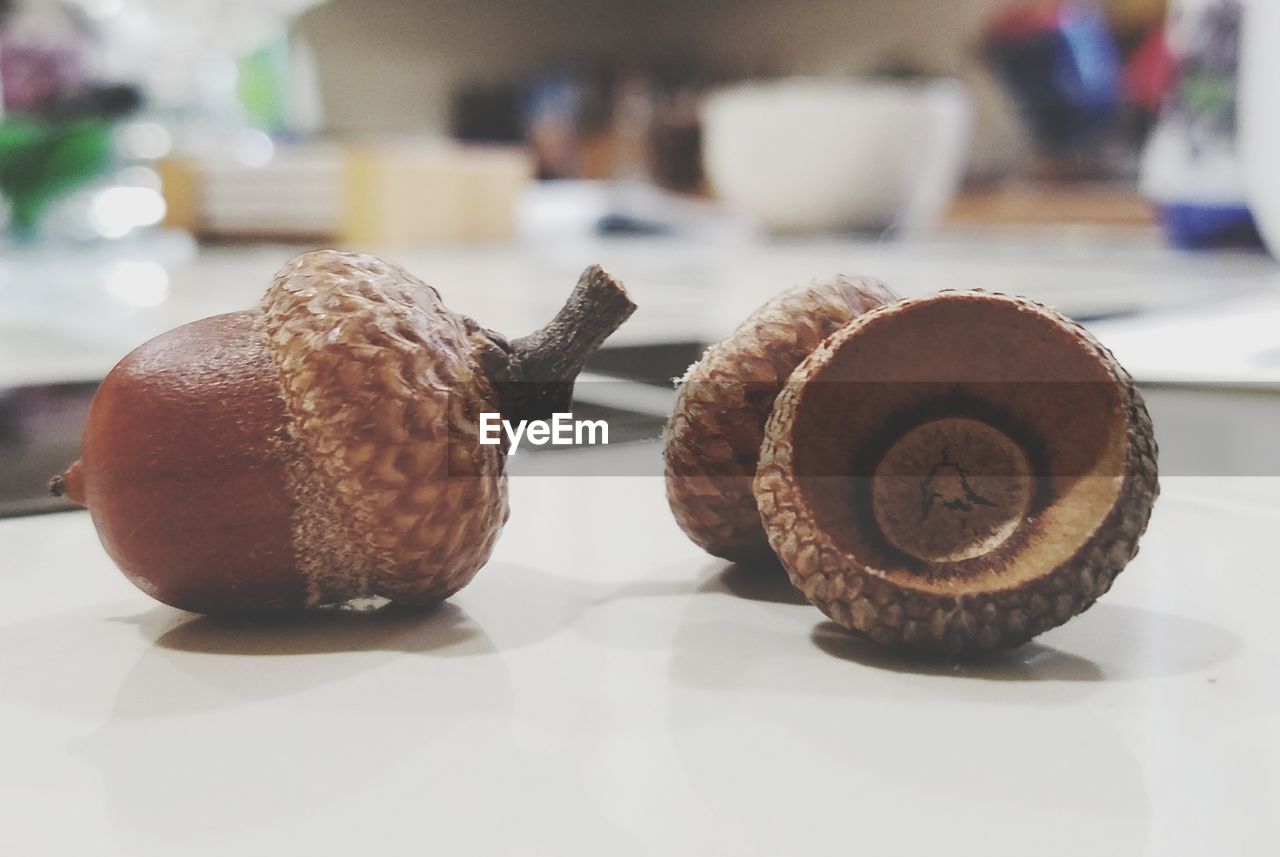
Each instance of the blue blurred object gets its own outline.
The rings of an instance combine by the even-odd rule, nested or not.
[[[538,179],[567,178],[579,175],[581,154],[581,117],[585,98],[584,85],[580,79],[565,73],[551,73],[536,79],[525,94],[523,114],[525,136],[535,159]]]
[[[1065,0],[1061,2],[1015,7],[1002,13],[987,31],[986,52],[1001,80],[1012,94],[1038,145],[1051,154],[1066,154],[1093,142],[1111,130],[1118,116],[1122,96],[1123,74],[1119,51],[1101,8],[1096,3],[1079,0]]]
[[[1157,216],[1170,244],[1176,247],[1193,250],[1220,247],[1256,247],[1261,245],[1261,238],[1254,218],[1248,207],[1241,205],[1215,205],[1184,203],[1157,205]]]
[[[1165,35],[1175,68],[1173,81],[1143,154],[1140,185],[1144,195],[1154,203],[1169,243],[1189,250],[1222,247],[1261,247],[1262,240],[1248,204],[1247,180],[1238,150],[1237,95],[1243,6],[1236,0],[1173,0]]]

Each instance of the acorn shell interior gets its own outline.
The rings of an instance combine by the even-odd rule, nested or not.
[[[1054,570],[1086,544],[1117,502],[1125,475],[1128,427],[1121,384],[1108,357],[1064,317],[1022,300],[980,293],[944,293],[880,310],[837,332],[793,377],[793,384],[808,375],[791,424],[796,482],[820,531],[855,564],[906,587],[945,595],[1014,587]]]

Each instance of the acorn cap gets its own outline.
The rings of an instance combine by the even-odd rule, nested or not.
[[[665,433],[666,486],[668,502],[680,527],[695,543],[713,555],[743,563],[771,556],[751,487],[765,428],[774,400],[798,364],[826,337],[859,315],[897,298],[886,285],[872,278],[837,276],[828,281],[794,288],[777,295],[751,314],[728,338],[709,348],[680,381],[677,399]]]
[[[1158,491],[1156,449],[1149,414],[1129,374],[1077,323],[1029,300],[986,293],[945,292],[875,310],[836,333],[798,367],[773,407],[754,488],[765,531],[795,585],[830,618],[880,643],[944,654],[1017,645],[1089,608],[1135,554]]]
[[[268,351],[275,366],[289,421],[288,436],[306,456],[291,463],[291,488],[299,507],[292,534],[299,567],[308,576],[313,602],[341,601],[356,595],[376,594],[404,602],[427,602],[448,596],[466,584],[487,560],[508,515],[503,448],[479,443],[479,413],[500,408],[479,363],[491,345],[475,323],[445,308],[437,291],[395,264],[370,256],[325,250],[300,255],[278,273],[261,302]]]

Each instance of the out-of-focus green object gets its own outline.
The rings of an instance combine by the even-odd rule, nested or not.
[[[13,117],[0,122],[0,192],[8,199],[10,207],[10,230],[18,238],[31,238],[36,234],[40,221],[50,204],[62,196],[90,182],[109,169],[113,156],[111,122],[104,119],[89,118],[70,121],[52,121],[31,117]]]
[[[288,130],[285,102],[289,69],[289,45],[287,39],[279,38],[242,59],[239,66],[239,96],[250,124],[268,133],[277,134]]]
[[[247,125],[277,138],[298,139],[314,133],[324,124],[314,56],[304,40],[282,30],[278,35],[239,60],[238,95]]]

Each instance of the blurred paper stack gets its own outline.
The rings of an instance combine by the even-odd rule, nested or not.
[[[512,236],[515,202],[534,174],[531,159],[518,148],[458,145],[434,142],[396,141],[349,144],[301,144],[278,147],[261,166],[230,160],[169,160],[160,165],[170,224],[207,239],[308,240],[369,244],[423,241],[483,241]]]

